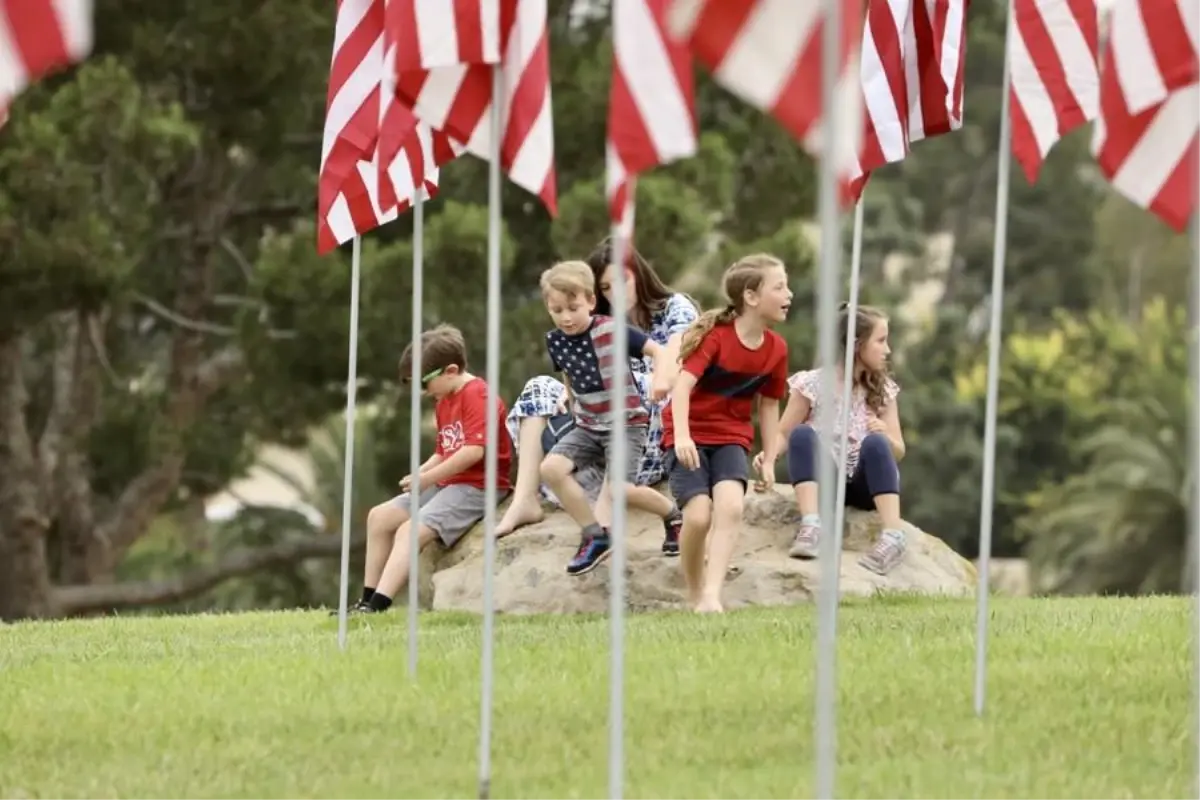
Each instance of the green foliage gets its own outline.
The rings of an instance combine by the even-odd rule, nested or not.
[[[1026,379],[1025,386],[1033,389],[1021,410],[1046,409],[1030,426],[1057,424],[1065,435],[1054,443],[1068,452],[1049,456],[1052,462],[1072,461],[1077,465],[1061,477],[1041,470],[1042,483],[1029,495],[1022,527],[1031,542],[1028,552],[1036,580],[1049,590],[1067,592],[1176,592],[1183,589],[1187,520],[1192,480],[1188,466],[1188,409],[1186,320],[1184,312],[1160,301],[1148,305],[1139,324],[1093,314],[1083,323],[1067,319],[1061,329],[1064,335],[1045,337],[1041,347],[1027,347],[1026,356],[1054,363],[1038,381]],[[1044,397],[1035,392],[1047,390],[1045,376],[1062,374],[1063,369],[1071,370],[1061,385]]]
[[[112,58],[92,59],[57,91],[36,90],[46,101],[38,108],[24,102],[0,133],[0,248],[0,328],[19,329],[54,311],[79,307],[95,309],[116,295],[138,261],[147,255],[148,238],[162,221],[158,206],[162,198],[159,182],[182,163],[196,147],[198,132],[177,104],[161,101],[143,88],[120,62]]]

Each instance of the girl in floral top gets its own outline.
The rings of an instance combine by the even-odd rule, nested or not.
[[[890,354],[888,320],[881,310],[861,306],[853,322],[855,352],[846,457],[846,505],[865,510],[877,510],[882,520],[882,534],[871,550],[860,559],[861,566],[884,575],[902,561],[907,545],[900,514],[898,461],[904,457],[905,449],[896,399],[900,387],[888,376],[887,361]],[[790,550],[791,557],[808,559],[816,557],[823,524],[819,517],[816,452],[823,450],[837,462],[840,458],[842,415],[841,407],[843,354],[836,369],[834,406],[827,410],[820,401],[821,369],[802,371],[789,378],[790,396],[780,427],[788,456],[788,468],[802,520]],[[834,440],[819,448],[819,434],[829,413],[833,413]],[[838,327],[844,333],[850,321],[847,306],[843,303]]]
[[[540,484],[539,465],[543,457],[573,424],[566,407],[566,387],[554,377],[543,375],[530,379],[510,409],[505,425],[517,448],[518,470],[512,501],[496,528],[497,536],[504,536],[523,526],[541,521],[544,517],[539,493],[557,504],[551,492]],[[672,292],[640,254],[631,247],[624,270],[613,269],[611,243],[607,238],[586,259],[596,279],[597,292],[595,314],[610,315],[613,280],[625,279],[629,323],[646,331],[652,340],[667,349],[662,360],[677,371],[681,336],[699,316],[697,305],[685,294]],[[643,506],[660,501],[669,512],[672,501],[652,487],[666,479],[662,447],[662,405],[650,404],[651,414],[641,463],[628,494],[643,493]],[[594,504],[597,521],[604,526],[610,525],[611,501],[602,469],[587,469],[574,475]],[[648,398],[652,364],[648,359],[631,359],[630,366],[644,398]],[[678,524],[666,526],[662,551],[667,556],[678,556]]]

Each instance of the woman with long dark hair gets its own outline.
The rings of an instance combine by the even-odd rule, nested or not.
[[[541,375],[529,380],[512,406],[505,423],[517,449],[518,473],[512,501],[497,527],[498,537],[543,519],[542,496],[558,504],[551,491],[540,485],[539,466],[545,454],[574,424],[566,407],[566,387],[556,377]],[[682,334],[699,315],[696,303],[685,294],[671,291],[641,254],[631,247],[623,269],[613,264],[611,240],[605,239],[586,259],[594,274],[597,288],[595,314],[612,316],[612,288],[614,280],[625,280],[629,323],[646,331],[650,338],[667,349],[666,362],[678,369],[678,353]],[[632,476],[633,492],[645,493],[643,505],[650,506],[661,500],[665,515],[672,502],[653,487],[667,477],[663,463],[661,406],[651,404],[651,415],[642,460],[636,475]],[[574,476],[595,503],[597,521],[605,527],[610,522],[611,502],[602,469],[592,468]],[[652,365],[646,359],[631,359],[630,365],[644,397],[648,398]],[[667,525],[662,549],[665,555],[678,556],[678,526]]]

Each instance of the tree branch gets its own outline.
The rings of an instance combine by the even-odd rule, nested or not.
[[[156,316],[172,324],[193,332],[206,333],[223,336],[232,336],[235,332],[233,328],[200,320],[189,319],[177,313],[150,297],[141,293],[134,293],[133,298]]]
[[[55,590],[56,605],[64,614],[75,615],[167,604],[195,597],[230,579],[314,558],[330,558],[341,554],[341,537],[321,536],[298,537],[258,548],[244,548],[234,551],[214,564],[178,577],[164,580],[60,587]],[[363,547],[365,540],[361,534],[350,542],[355,552]]]

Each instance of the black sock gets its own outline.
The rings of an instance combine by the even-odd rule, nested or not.
[[[369,603],[375,593],[374,588],[364,586],[360,602],[364,604]]]
[[[369,601],[369,605],[373,610],[382,612],[388,610],[393,602],[391,598],[379,592],[375,592]]]
[[[582,529],[582,536],[584,540],[599,538],[603,539],[608,538],[608,531],[597,523],[593,523]]]

